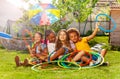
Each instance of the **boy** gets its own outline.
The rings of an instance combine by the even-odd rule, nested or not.
[[[71,41],[73,41],[75,45],[77,50],[90,51],[92,51],[88,43],[88,41],[89,41],[95,37],[97,33],[99,28],[98,27],[98,23],[96,23],[96,27],[93,33],[89,36],[81,38],[80,35],[80,34],[77,29],[73,28],[68,29],[67,32]],[[104,50],[103,48],[100,53],[103,57],[105,56],[106,52],[105,48]]]

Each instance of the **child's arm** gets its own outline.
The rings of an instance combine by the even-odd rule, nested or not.
[[[98,27],[100,23],[96,23],[95,27],[96,25],[96,27],[93,33],[89,36],[87,38],[88,41],[92,39],[96,36],[97,33],[99,28]]]
[[[46,55],[47,57],[48,53],[48,49],[46,48],[44,48],[43,53],[42,51],[43,55]]]
[[[35,54],[32,52],[35,52],[35,50],[30,48],[30,45],[27,46],[27,47],[29,51],[31,57],[34,57]]]
[[[30,53],[32,52],[31,47],[30,49],[30,45],[27,45],[27,47]]]

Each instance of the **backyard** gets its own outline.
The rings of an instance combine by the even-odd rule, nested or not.
[[[1,61],[0,70],[0,79],[120,79],[120,43],[120,28],[119,24],[120,20],[120,0],[1,0],[0,3],[3,8],[0,9],[1,22],[0,23],[0,63]],[[106,45],[102,47],[106,49],[107,49],[107,53],[104,59],[102,58],[100,54],[97,54],[93,52],[95,56],[92,55],[88,53],[86,53],[87,57],[88,60],[89,57],[89,61],[84,61],[80,57],[85,56],[84,54],[80,56],[81,55],[79,55],[79,59],[75,61],[74,61],[71,56],[71,62],[65,61],[60,60],[60,64],[57,60],[57,65],[54,60],[53,62],[52,60],[52,56],[49,60],[48,53],[50,57],[51,55],[57,52],[51,52],[54,50],[59,49],[64,47],[68,49],[67,53],[72,46],[73,45],[70,46],[69,40],[73,41],[75,44],[79,44],[78,46],[73,44],[74,49],[81,50],[78,52],[83,52],[85,50],[81,49],[76,49],[82,47],[87,51],[91,51],[91,50],[87,43],[92,47],[96,44],[104,43]],[[40,58],[40,56],[44,51],[45,48],[42,47],[42,44],[46,44],[47,48],[50,48],[52,51],[47,51],[44,60],[40,59],[42,60],[40,61],[51,60],[52,62],[53,63],[44,62],[48,64],[46,64],[40,65],[33,69],[36,65],[34,66],[29,66],[25,67],[25,66],[16,67],[15,60],[15,56],[19,56],[21,61],[25,59],[30,57],[28,50],[24,50],[28,47],[30,53],[38,58]],[[79,39],[79,34],[72,33],[76,39],[75,41],[70,39],[70,35],[68,31],[69,28],[76,28],[79,32],[81,37],[84,36],[89,36],[90,34],[90,37],[84,40],[80,38]],[[82,67],[82,68],[78,65],[78,61],[87,64],[89,68]],[[74,68],[63,68],[64,64],[65,63],[68,63],[67,66],[74,66]],[[103,62],[108,62],[108,65],[100,65],[102,61],[103,60],[105,61]],[[65,52],[66,55],[66,51],[60,52],[60,55],[56,58],[58,59]],[[53,45],[49,47],[47,43],[51,43]],[[94,64],[92,61],[93,65],[90,65],[91,63],[92,59],[95,63]],[[75,51],[75,55],[73,57],[76,55],[82,53],[76,53]],[[95,47],[99,49],[99,46]],[[61,61],[64,62],[62,65]],[[51,30],[55,32],[48,31]],[[97,59],[93,59],[96,57],[97,57]],[[97,61],[100,59],[100,62]],[[18,3],[20,4],[22,5],[18,5]],[[30,43],[33,42],[33,44]],[[89,48],[89,50],[86,49]],[[95,64],[97,62],[99,63]],[[57,35],[57,40],[56,38]],[[16,51],[19,50],[21,51]]]
[[[22,52],[24,51],[12,51],[1,48],[0,49],[0,63],[1,61],[0,70],[0,79],[108,79],[106,78],[111,79],[118,79],[120,78],[120,74],[118,73],[120,73],[119,68],[120,70],[120,52],[118,51],[111,51],[113,50],[108,51],[108,52],[105,58],[106,59],[104,60],[109,62],[109,66],[101,66],[94,68],[82,69],[78,70],[70,69],[65,69],[61,68],[58,70],[55,69],[51,67],[51,69],[40,69],[39,72],[34,71],[30,68],[32,67],[16,67],[14,60],[14,58],[16,55],[20,56],[21,60],[25,60],[23,59],[26,58],[30,55],[27,53]],[[106,36],[95,36],[97,37],[93,39],[98,42],[103,42],[107,44],[108,44],[108,37]]]

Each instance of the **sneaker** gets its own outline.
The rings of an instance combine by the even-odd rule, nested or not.
[[[89,66],[93,66],[94,64],[95,63],[91,62],[90,61]]]
[[[101,66],[109,66],[109,62],[103,62],[105,63],[101,64]]]
[[[19,67],[20,65],[20,61],[19,56],[16,56],[15,59],[16,66]]]

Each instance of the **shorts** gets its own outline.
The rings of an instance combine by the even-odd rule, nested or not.
[[[97,44],[90,48],[94,51],[97,52],[101,53],[99,52],[101,52],[103,48],[102,47],[106,44],[102,43],[101,44]]]

